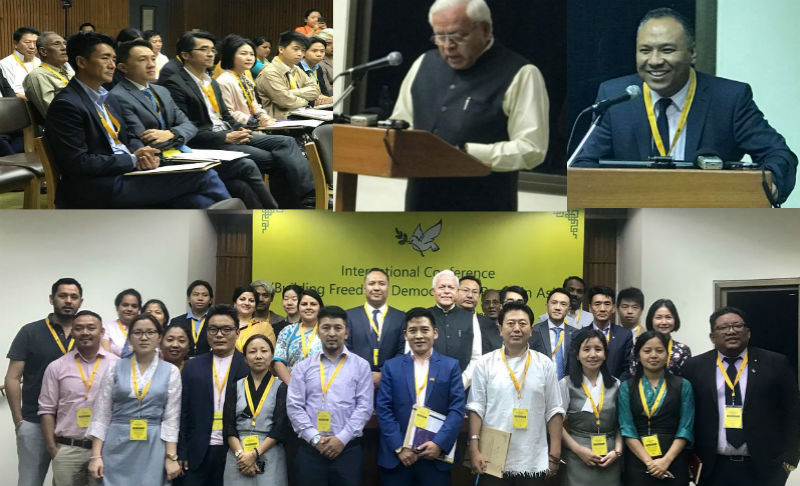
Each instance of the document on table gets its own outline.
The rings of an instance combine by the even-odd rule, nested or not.
[[[244,157],[248,157],[247,153],[239,151],[203,149],[192,149],[192,152],[188,153],[180,153],[169,157],[166,159],[178,163],[182,161],[229,161],[238,159]]]
[[[333,121],[333,112],[328,110],[324,110],[309,108],[300,108],[290,112],[290,114],[319,120],[328,121]]]
[[[310,119],[306,120],[280,120],[275,122],[275,124],[265,127],[258,129],[261,130],[267,131],[272,130],[279,130],[291,128],[301,128],[308,127],[315,128],[322,124],[325,120]]]

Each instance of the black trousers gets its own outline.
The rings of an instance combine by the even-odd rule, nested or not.
[[[749,486],[753,485],[766,486],[783,486],[787,482],[788,476],[781,466],[768,469],[759,468],[749,457],[742,460],[733,460],[728,456],[717,455],[712,468],[704,464],[699,482],[700,486]]]
[[[339,456],[332,460],[326,458],[306,442],[300,443],[295,461],[297,484],[305,486],[358,486],[362,484],[364,476],[364,465],[362,449],[359,439],[355,439],[347,444]]]
[[[279,205],[267,188],[259,169],[253,160],[246,158],[242,158],[224,162],[214,168],[232,196],[242,199],[248,209],[277,209]]]
[[[222,486],[228,445],[219,445],[213,446],[209,445],[202,462],[198,465],[189,464],[189,470],[184,472],[184,476],[180,478],[179,484],[182,486]]]

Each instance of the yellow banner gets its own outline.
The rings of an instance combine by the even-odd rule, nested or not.
[[[442,269],[451,269],[459,276],[471,274],[480,279],[484,288],[499,289],[507,285],[522,285],[529,293],[529,303],[537,316],[545,311],[546,291],[561,285],[566,276],[583,274],[584,214],[579,210],[549,213],[334,213],[319,211],[295,211],[265,210],[253,212],[253,278],[270,280],[276,287],[275,311],[282,312],[280,295],[285,285],[294,283],[318,291],[326,304],[349,308],[364,304],[363,281],[367,270],[375,266],[384,269],[389,276],[389,304],[403,311],[417,306],[429,307],[434,304],[431,288],[433,275]]]

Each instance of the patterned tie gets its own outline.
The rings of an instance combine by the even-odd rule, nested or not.
[[[742,406],[742,398],[740,390],[740,384],[737,382],[734,387],[733,394],[727,384],[725,387],[725,400],[726,406]],[[736,429],[726,428],[726,437],[728,442],[734,447],[738,449],[744,444],[745,440],[743,429]],[[736,362],[741,358],[737,357],[730,358],[726,356],[723,360],[728,363],[727,370],[727,374],[731,383],[735,381],[737,373]]]
[[[555,355],[555,360],[559,381],[564,375],[564,360],[563,351],[564,347],[562,342],[562,346],[559,347]],[[559,327],[553,327],[552,329],[555,333],[555,342],[557,346],[558,344],[559,338],[563,329]]]
[[[658,131],[662,140],[666,154],[669,153],[670,148],[669,127],[669,122],[666,113],[667,108],[672,104],[671,98],[662,98],[657,101],[656,106],[658,110],[657,125]],[[657,148],[654,148],[655,152],[655,155],[660,155]]]
[[[159,107],[150,88],[144,88],[143,92],[150,100],[155,112],[157,113],[159,120],[161,129],[164,130],[166,126],[164,119],[159,109]]]
[[[378,318],[377,318],[380,311],[377,309],[373,309],[372,314],[372,318],[375,328],[378,330],[379,334],[381,329],[378,322]],[[379,339],[380,335],[380,334],[376,335]]]

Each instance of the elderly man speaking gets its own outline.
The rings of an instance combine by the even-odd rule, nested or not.
[[[424,211],[443,210],[482,210],[515,211],[517,207],[517,183],[519,170],[533,168],[545,159],[548,141],[548,96],[540,70],[523,57],[499,44],[493,37],[491,13],[484,0],[436,0],[430,8],[429,19],[433,32],[431,39],[437,47],[423,54],[413,63],[402,84],[392,118],[405,120],[415,129],[427,130],[476,158],[492,169],[489,176],[470,178],[409,178],[406,196],[406,210]]]

